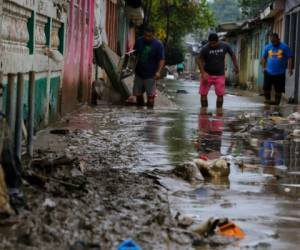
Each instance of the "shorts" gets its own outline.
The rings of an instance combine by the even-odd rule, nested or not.
[[[278,93],[285,93],[285,83],[286,79],[285,74],[276,75],[272,75],[266,72],[265,71],[264,81],[264,85],[263,90],[269,92],[273,91],[272,90],[272,86],[274,86],[275,92]]]
[[[143,79],[140,77],[136,75],[134,79],[133,94],[134,96],[138,96],[143,95],[146,91],[147,96],[151,97],[155,97],[156,93],[156,84],[155,79],[151,78],[147,79]]]
[[[215,92],[217,96],[224,96],[225,94],[225,75],[217,76],[208,75],[208,81],[206,82],[204,82],[203,78],[201,78],[201,82],[199,90],[199,94],[203,96],[207,96],[211,86],[214,85],[215,89]]]

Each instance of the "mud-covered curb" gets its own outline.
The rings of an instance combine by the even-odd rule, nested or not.
[[[178,228],[171,214],[168,201],[167,192],[157,181],[153,176],[133,171],[132,167],[139,162],[140,152],[142,145],[139,141],[145,120],[150,119],[142,115],[137,120],[128,118],[128,108],[103,106],[95,109],[88,108],[77,114],[69,116],[55,126],[55,130],[63,128],[68,133],[56,134],[51,134],[51,128],[43,131],[37,136],[35,144],[35,158],[47,158],[52,159],[64,155],[76,159],[72,165],[55,167],[47,174],[56,177],[42,187],[25,182],[24,188],[27,199],[27,207],[21,211],[18,217],[19,223],[13,226],[6,228],[2,235],[1,244],[1,249],[37,249],[42,250],[67,249],[76,241],[98,244],[103,249],[115,249],[122,240],[130,238],[135,240],[144,249],[190,249],[193,241],[197,236]],[[69,189],[55,178],[68,174],[66,183],[71,178],[80,178],[84,183],[84,189]],[[132,124],[139,125],[132,128]],[[27,171],[33,170],[27,167]]]

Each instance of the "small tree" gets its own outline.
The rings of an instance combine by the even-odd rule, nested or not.
[[[156,29],[158,38],[162,40],[166,48],[168,58],[167,63],[170,65],[178,63],[178,59],[183,58],[184,49],[182,45],[183,38],[188,34],[196,31],[200,29],[206,29],[209,27],[214,25],[214,21],[213,14],[208,5],[207,0],[192,1],[190,0],[146,0],[143,2],[145,10],[145,18],[144,23],[147,24],[151,23]],[[176,55],[171,55],[171,53],[175,53]]]
[[[238,0],[239,4],[239,5],[241,8],[243,16],[249,18],[254,17],[259,14],[260,11],[274,0]]]
[[[209,5],[211,8],[218,23],[222,23],[231,21],[235,21],[241,18],[241,13],[238,2],[237,0],[214,0],[214,1],[209,4]]]

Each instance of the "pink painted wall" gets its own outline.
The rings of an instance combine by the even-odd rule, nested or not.
[[[108,41],[108,45],[113,51],[117,53],[118,45],[118,10],[117,1],[115,0],[106,0],[106,32]]]
[[[62,113],[71,112],[79,102],[86,102],[90,100],[90,92],[92,72],[93,46],[94,10],[94,0],[71,0],[69,4],[67,27],[66,28],[66,47],[65,52],[64,73],[62,89],[62,98],[61,109]]]
[[[132,27],[128,30],[127,37],[127,44],[126,51],[128,52],[133,50],[136,38],[136,34],[135,29],[136,28]]]

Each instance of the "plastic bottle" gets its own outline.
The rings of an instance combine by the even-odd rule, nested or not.
[[[142,250],[137,243],[132,240],[125,240],[118,246],[117,250]]]

